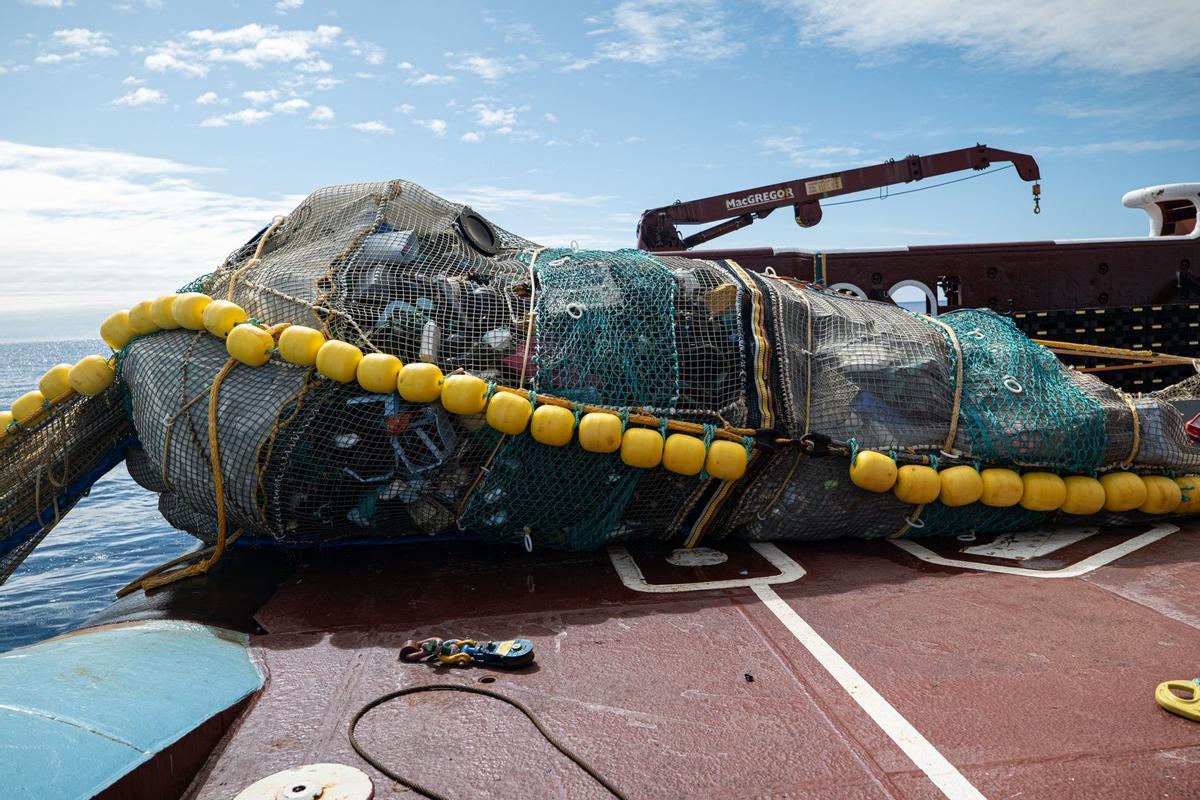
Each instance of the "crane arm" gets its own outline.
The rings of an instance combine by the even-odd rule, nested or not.
[[[1039,168],[1033,156],[976,145],[972,147],[925,156],[911,155],[906,158],[840,172],[806,178],[674,204],[644,212],[638,227],[638,248],[649,251],[684,250],[749,225],[780,207],[793,206],[797,223],[806,228],[817,224],[822,216],[820,201],[826,198],[916,181],[929,177],[967,170],[983,170],[998,162],[1012,162],[1023,181],[1040,181]],[[682,236],[676,226],[718,222],[718,224],[686,237]],[[1034,186],[1035,198],[1039,193],[1039,186]]]

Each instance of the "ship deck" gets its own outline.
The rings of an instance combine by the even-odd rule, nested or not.
[[[226,799],[269,773],[313,762],[349,763],[372,776],[376,798],[413,796],[359,759],[347,740],[347,726],[357,709],[382,693],[429,682],[484,686],[525,702],[554,734],[633,798],[1180,798],[1200,796],[1200,724],[1166,713],[1152,699],[1158,682],[1200,674],[1200,585],[1195,522],[1177,522],[1114,530],[1065,528],[977,542],[715,543],[725,563],[705,566],[673,566],[663,544],[631,544],[592,554],[561,554],[462,544],[310,553],[301,559],[254,616],[263,631],[250,637],[252,654],[268,676],[266,686],[217,746],[185,796]],[[367,747],[394,770],[454,797],[601,798],[609,795],[585,773],[554,750],[515,709],[483,696],[441,692],[398,699],[369,713],[358,729]],[[400,663],[396,655],[404,640],[429,636],[533,640],[536,664],[516,672]]]

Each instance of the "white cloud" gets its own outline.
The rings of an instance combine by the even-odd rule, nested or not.
[[[140,87],[112,101],[116,105],[132,107],[164,103],[167,96],[158,90],[145,87]]]
[[[304,99],[298,98],[293,98],[286,101],[274,104],[272,108],[274,111],[289,114],[293,114],[310,107],[310,103]]]
[[[275,9],[276,13],[282,15],[294,10],[301,8],[304,4],[304,0],[278,0],[275,4]]]
[[[42,52],[33,61],[42,64],[52,64],[81,61],[90,57],[109,57],[117,55],[117,51],[111,47],[107,34],[85,28],[73,28],[54,31],[48,44],[56,52]]]
[[[137,78],[134,76],[128,76],[122,80],[122,84],[125,85],[139,86],[144,84],[146,82],[142,79]]]
[[[1046,2],[1042,0],[993,0],[966,8],[957,0],[910,0],[904,3],[876,0],[847,4],[834,0],[774,0],[774,5],[793,14],[806,41],[832,44],[871,59],[910,51],[927,58],[929,47],[948,47],[961,52],[967,59],[995,62],[1018,68],[1035,68],[1047,65],[1128,75],[1157,71],[1180,73],[1200,65],[1200,51],[1193,36],[1182,35],[1183,20],[1194,18],[1194,0],[1160,0],[1154,3],[1132,3],[1127,0],[1080,0],[1076,2]]]
[[[339,27],[322,25],[310,30],[284,30],[275,25],[251,23],[234,29],[222,30],[205,29],[188,31],[179,39],[159,43],[144,60],[146,68],[158,71],[177,71],[190,77],[201,77],[207,74],[213,64],[235,64],[254,69],[273,64],[297,63],[300,70],[306,72],[326,72],[332,67],[320,57],[321,48],[339,44],[342,32]]]
[[[543,115],[545,121],[553,124],[558,122],[557,116],[552,113],[548,112]]]
[[[60,8],[64,7],[64,0],[22,0],[25,4],[33,6]],[[70,5],[73,3],[67,2],[66,5]]]
[[[591,32],[601,41],[592,56],[574,61],[565,68],[571,70],[583,69],[604,61],[611,61],[649,65],[668,63],[708,62],[731,56],[742,49],[742,44],[727,37],[731,27],[725,14],[714,0],[697,0],[684,4],[669,0],[640,0],[620,3],[612,12],[604,27]]]
[[[271,89],[269,90],[254,90],[242,92],[241,96],[255,105],[260,105],[278,99],[279,95],[279,90]]]
[[[449,64],[450,69],[469,71],[490,82],[494,82],[514,71],[516,69],[503,59],[494,57],[487,57],[475,54],[464,54],[457,62]]]
[[[349,127],[359,132],[376,135],[392,135],[395,130],[378,120],[364,122],[351,124]]]
[[[501,132],[509,132],[516,126],[518,109],[514,107],[505,107],[491,106],[483,102],[476,102],[470,109],[476,113],[476,122],[484,127],[501,129]]]
[[[418,125],[427,129],[439,138],[445,135],[448,126],[446,122],[440,119],[433,119],[427,120],[419,119],[413,121]]]
[[[774,136],[763,139],[760,143],[768,153],[775,153],[783,155],[795,166],[814,169],[828,169],[836,167],[843,167],[859,163],[868,158],[869,154],[861,148],[850,146],[823,146],[811,145],[800,137],[794,136]]]
[[[272,116],[272,112],[254,108],[247,108],[239,111],[207,118],[200,123],[201,127],[226,127],[235,122],[246,126],[255,125]]]
[[[460,138],[461,141],[465,143],[479,143],[485,138],[485,134],[482,132],[471,131],[463,134]]]
[[[456,83],[457,79],[454,76],[429,73],[425,73],[415,78],[405,81],[410,85],[416,86],[429,85],[444,85]]]
[[[0,337],[12,338],[27,334],[29,325],[37,321],[46,337],[94,335],[100,320],[114,308],[124,308],[144,297],[173,290],[222,263],[225,256],[275,215],[287,212],[299,202],[295,197],[268,199],[211,191],[198,182],[212,169],[118,151],[44,147],[0,140],[0,252],[0,273],[37,274],[37,281],[12,281],[0,298]],[[135,265],[154,264],[152,274]],[[57,320],[53,329],[45,329],[47,319]],[[136,242],[136,258],[130,255]]]
[[[414,65],[406,61],[402,61],[404,62],[400,62],[396,65],[398,69],[405,71],[410,71],[415,69]]]
[[[385,51],[379,46],[370,42],[360,41],[352,38],[346,40],[345,46],[350,50],[351,54],[362,58],[369,64],[374,65],[378,65],[383,63],[385,59]]]
[[[182,52],[174,52],[169,49],[162,49],[145,57],[143,63],[146,68],[156,72],[176,71],[188,77],[195,78],[203,77],[208,74],[209,68],[203,64],[181,58]]]
[[[469,187],[459,187],[436,192],[456,202],[464,203],[480,211],[492,213],[518,207],[561,206],[595,206],[614,198],[607,195],[579,195],[568,192],[542,192],[526,189],[509,189],[488,185]]]
[[[323,123],[332,122],[335,118],[335,112],[329,106],[323,105],[319,105],[309,114],[309,119],[316,122]]]
[[[218,94],[212,91],[208,91],[195,98],[194,103],[202,105],[207,105],[222,102]]]
[[[190,44],[205,48],[203,55],[207,61],[236,63],[252,68],[257,68],[270,63],[282,63],[312,60],[320,47],[336,44],[342,30],[335,26],[322,25],[312,30],[282,30],[273,25],[267,26],[251,23],[235,29],[216,31],[209,29],[189,31],[185,38]]]
[[[394,110],[405,115],[410,115],[415,112],[416,108],[412,104],[404,103],[399,106]]]

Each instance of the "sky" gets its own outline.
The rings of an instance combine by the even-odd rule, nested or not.
[[[952,0],[679,0],[536,2],[485,5],[463,2],[334,2],[330,0],[0,0],[0,307],[0,340],[90,337],[106,313],[174,289],[213,268],[257,230],[322,185],[405,178],[476,209],[503,227],[542,244],[605,248],[633,247],[637,219],[643,209],[898,158],[981,144],[1034,154],[1043,173],[1043,214],[1033,216],[1029,187],[1010,170],[915,194],[827,209],[821,225],[800,230],[784,211],[721,240],[722,246],[864,247],[951,242],[1145,235],[1146,216],[1119,204],[1122,193],[1145,185],[1200,180],[1200,49],[1193,24],[1195,0],[993,0],[975,5]]]

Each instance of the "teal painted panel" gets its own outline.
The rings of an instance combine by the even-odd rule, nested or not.
[[[0,770],[6,775],[17,769],[31,780],[40,775],[44,783],[32,784],[19,796],[54,798],[88,797],[207,720],[263,687],[263,676],[249,656],[246,636],[193,623],[153,621],[134,625],[90,630],[0,655]]]
[[[69,724],[24,712],[14,711],[0,707],[0,762],[3,766],[7,796],[38,800],[90,798],[151,756],[126,745]]]

